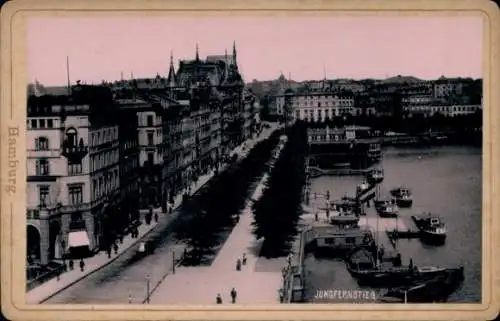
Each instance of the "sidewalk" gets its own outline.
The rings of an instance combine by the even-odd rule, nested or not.
[[[84,259],[85,265],[84,272],[80,271],[79,265],[79,261],[75,261],[75,269],[61,274],[59,280],[54,278],[38,286],[26,293],[26,304],[33,304],[41,303],[46,300],[77,282],[90,274],[99,270],[112,262],[121,254],[132,246],[137,243],[162,221],[172,219],[171,215],[162,212],[157,223],[152,221],[150,225],[142,224],[138,227],[138,238],[131,238],[130,233],[124,237],[123,244],[119,244],[119,246],[117,254],[112,253],[111,258],[108,258],[107,252],[101,251],[92,257]],[[191,185],[191,193],[193,194],[213,177],[213,171],[205,175],[200,176],[199,180]],[[182,195],[177,195],[174,200],[173,210],[178,208],[182,201]]]
[[[59,280],[54,278],[34,288],[26,293],[26,304],[37,304],[45,301],[81,280],[87,276],[103,268],[118,258],[118,256],[136,244],[161,222],[172,219],[178,214],[174,212],[171,214],[162,213],[157,223],[153,220],[150,225],[142,224],[138,227],[139,237],[134,239],[129,235],[124,236],[123,244],[120,244],[117,254],[112,254],[110,259],[106,252],[102,251],[91,257],[84,260],[85,264],[85,268],[83,272],[79,269],[78,261],[75,261],[75,269],[61,274]],[[200,176],[197,182],[191,184],[191,194],[193,194],[209,181],[215,174],[211,170],[208,174]],[[259,141],[267,138],[272,133],[273,129],[269,129],[265,136],[264,132],[258,137],[248,142],[246,151],[241,153],[244,158],[248,151]],[[173,210],[177,209],[182,201],[182,195],[180,194],[175,197],[174,201]],[[241,149],[241,145],[234,149]]]
[[[240,216],[240,219],[210,267],[179,267],[175,275],[170,275],[158,288],[151,297],[151,304],[185,304],[190,305],[215,304],[216,295],[220,292],[224,304],[230,303],[230,291],[234,287],[238,293],[237,304],[274,304],[279,303],[278,290],[283,284],[281,270],[272,272],[257,272],[256,267],[261,243],[253,237],[252,229],[253,215],[251,207],[253,201],[249,201]],[[268,175],[265,174],[250,199],[259,199],[263,192]],[[246,252],[247,263],[240,271],[236,271],[236,260],[241,257]]]

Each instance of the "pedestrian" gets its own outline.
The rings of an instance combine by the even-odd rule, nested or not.
[[[245,265],[246,265],[247,260],[246,253],[243,253],[242,260],[242,264]]]
[[[123,245],[124,238],[123,234],[120,234],[119,240],[121,245],[122,243]]]
[[[157,224],[158,221],[158,215],[156,212],[154,215],[154,219]]]
[[[111,246],[108,246],[106,251],[107,251],[108,258],[111,258]]]
[[[287,258],[288,266],[291,266],[292,260],[292,254],[290,253]]]
[[[56,278],[58,282],[60,279],[61,270],[57,269],[56,274]]]
[[[318,214],[316,211],[315,216],[315,221],[318,221]]]
[[[230,293],[232,300],[233,305],[235,302],[236,304],[237,293],[234,287],[233,287]]]
[[[283,303],[284,301],[284,291],[281,287],[279,290],[279,297],[280,303]]]
[[[241,261],[238,257],[236,264],[236,270],[239,271],[241,270]]]
[[[73,260],[70,260],[69,263],[69,269],[72,270],[74,269],[74,264]]]
[[[84,259],[81,259],[79,265],[80,265],[80,269],[83,273],[85,265],[85,264],[83,260]]]
[[[118,251],[118,247],[117,243],[114,243],[114,251],[116,255]]]
[[[222,299],[220,292],[218,295],[217,293],[216,302],[218,304],[222,304],[222,302],[223,304]]]

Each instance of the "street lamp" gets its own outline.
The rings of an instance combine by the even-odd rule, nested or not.
[[[150,304],[150,277],[149,273],[146,273],[146,303]]]
[[[175,274],[175,264],[176,266],[175,257],[175,252],[176,251],[172,250],[172,273]]]

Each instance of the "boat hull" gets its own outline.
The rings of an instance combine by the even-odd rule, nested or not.
[[[378,215],[383,218],[394,218],[398,217],[398,213],[397,212],[393,212],[384,210],[377,210]]]
[[[427,231],[421,230],[421,238],[425,243],[434,244],[441,245],[439,244],[444,244],[446,241],[446,234],[438,233],[432,233]]]
[[[413,201],[412,199],[409,199],[395,198],[395,201],[398,206],[399,207],[403,208],[407,208],[412,207]]]
[[[379,287],[388,287],[409,286],[417,283],[418,282],[423,282],[451,272],[455,273],[458,272],[463,274],[463,268],[453,268],[441,269],[425,272],[420,272],[407,268],[399,268],[389,269],[385,271],[375,270],[360,270],[352,269],[348,263],[347,267],[350,274],[357,279],[357,283],[362,286]]]

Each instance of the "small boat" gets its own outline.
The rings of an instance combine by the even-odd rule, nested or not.
[[[380,202],[380,199],[379,201],[375,203],[375,206],[376,210],[380,217],[397,217],[398,215],[399,208],[398,208],[397,204],[394,203],[388,200],[387,200]]]
[[[370,184],[366,180],[362,182],[363,183],[358,184],[356,190],[357,190],[357,194],[359,194],[364,192],[370,188]]]
[[[440,217],[434,216],[430,213],[428,215],[416,216],[411,216],[417,228],[420,230],[422,239],[435,243],[444,243],[446,236],[447,231],[445,225],[443,221]]]
[[[372,169],[367,175],[367,180],[369,183],[376,184],[381,183],[384,179],[384,173],[382,169]]]
[[[396,204],[400,207],[403,208],[411,207],[413,202],[412,195],[411,191],[407,188],[405,187],[398,187],[391,190],[390,193],[395,200]]]
[[[353,213],[341,213],[338,215],[330,216],[330,224],[335,225],[341,225],[343,226],[350,225],[348,226],[357,225],[360,219],[361,218],[357,215]]]
[[[382,302],[391,303],[420,302],[420,303],[427,302],[433,302],[446,301],[447,297],[454,291],[463,280],[463,267],[458,269],[448,270],[446,272],[426,281],[418,282],[414,285],[392,289],[389,289],[381,299]]]

